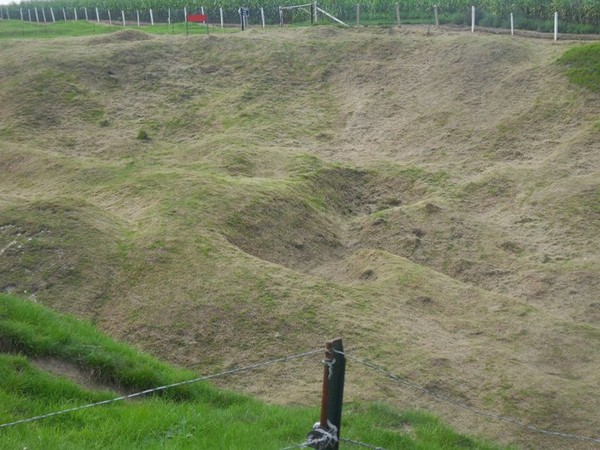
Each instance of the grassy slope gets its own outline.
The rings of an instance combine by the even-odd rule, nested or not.
[[[83,21],[72,21],[43,24],[24,22],[17,20],[4,20],[0,29],[0,39],[45,39],[69,36],[79,36],[102,35],[119,31],[126,29],[139,31],[141,28],[145,33],[160,34],[175,34],[182,35],[186,33],[192,35],[207,34],[206,26],[202,25],[188,24],[187,31],[184,23],[179,23],[169,26],[166,24],[157,24],[151,27],[147,26],[140,27],[128,25],[126,28],[119,25],[119,21],[115,21],[112,26],[107,23],[102,23],[98,24],[94,21],[87,22]],[[235,29],[218,29],[213,28],[212,32],[222,33],[227,32],[238,31]]]
[[[7,448],[189,448],[274,449],[301,442],[318,412],[314,409],[270,406],[236,394],[216,390],[204,383],[196,383],[164,391],[158,396],[96,407],[0,430],[2,445]],[[87,324],[16,297],[0,294],[0,332],[2,348],[5,352],[0,354],[0,423],[114,398],[119,394],[108,391],[91,391],[68,378],[104,384],[131,392],[198,377],[192,372],[175,369],[129,347],[111,340]],[[457,434],[433,417],[421,412],[399,413],[381,404],[354,403],[347,405],[344,426],[345,435],[391,448],[497,448],[492,445]],[[61,376],[46,371],[49,359],[53,361],[53,372],[58,372]]]
[[[580,46],[569,50],[560,58],[560,62],[568,67],[567,73],[571,81],[581,85],[593,91],[600,91],[600,44],[593,45]]]
[[[598,208],[597,96],[573,90],[554,61],[564,48],[547,43],[485,37],[396,35],[318,28],[238,36],[187,39],[121,35],[42,43],[19,41],[2,50],[0,133],[2,179],[0,183],[0,289],[28,294],[51,306],[87,317],[106,331],[179,364],[212,372],[240,360],[253,361],[314,347],[334,335],[343,334],[351,349],[435,390],[476,406],[512,415],[541,426],[590,435],[597,429],[598,309]],[[416,396],[355,367],[348,388],[349,399],[388,399],[397,405],[433,407],[462,427],[538,446],[556,444]],[[309,367],[275,377],[276,368],[255,376],[232,377],[231,385],[275,402],[307,403],[313,370]],[[150,133],[150,141],[135,140],[140,128]]]

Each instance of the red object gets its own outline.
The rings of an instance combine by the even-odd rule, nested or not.
[[[207,21],[207,15],[205,14],[188,14],[187,19],[188,22],[201,23],[203,23]]]

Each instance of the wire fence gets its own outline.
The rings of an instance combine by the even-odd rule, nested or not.
[[[122,401],[173,388],[202,381],[255,370],[275,364],[307,357],[322,352],[322,350],[314,350],[283,357],[269,360],[262,362],[228,370],[217,373],[157,387],[126,395],[121,396],[111,399],[88,404],[23,419],[7,423],[0,424],[0,429],[17,425],[36,421],[81,410]]]
[[[479,409],[471,406],[445,395],[440,394],[415,382],[391,373],[378,365],[344,352],[346,358],[364,366],[386,377],[409,388],[426,394],[436,400],[462,409],[483,417],[489,418],[513,424],[530,431],[550,436],[571,439],[600,444],[600,438],[595,438],[574,434],[545,429],[525,423],[517,419],[492,412]]]
[[[479,409],[452,398],[429,389],[418,383],[390,372],[379,365],[345,352],[345,358],[378,373],[388,379],[414,390],[425,394],[436,400],[486,418],[498,420],[521,427],[526,430],[557,438],[572,439],[593,444],[600,445],[600,439],[576,434],[545,429],[525,423],[517,419],[492,412]],[[323,349],[317,349],[273,359],[183,381],[165,385],[122,396],[107,400],[87,404],[1,424],[0,429],[41,420],[73,412],[118,402],[162,391],[180,386],[256,370],[272,365],[308,357],[323,352]],[[378,450],[386,450],[381,447],[347,438],[340,438],[340,441],[351,445]],[[309,443],[305,442],[282,449],[287,450],[309,447]]]
[[[470,8],[451,6],[428,6],[420,2],[380,2],[354,3],[346,1],[341,2],[328,0],[317,4],[324,10],[349,26],[401,26],[411,24],[421,24],[452,27],[476,27],[482,29],[525,31],[568,34],[600,34],[600,2],[585,8],[563,8],[559,11],[546,8],[508,7],[491,10],[484,7]],[[186,14],[200,13],[207,16],[207,23],[214,28],[232,28],[241,25],[240,6],[181,6],[133,9],[125,6],[108,8],[100,6],[82,7],[53,7],[51,2],[33,3],[26,3],[0,6],[0,20],[11,20],[47,25],[68,21],[81,21],[115,27],[168,27],[171,33],[198,33],[207,29],[194,24],[184,27]],[[245,24],[250,27],[309,25],[315,19],[311,8],[293,8],[288,5],[266,5],[254,4],[249,7]],[[318,11],[316,18],[318,23],[334,23],[330,17]],[[555,12],[559,19],[555,24]]]

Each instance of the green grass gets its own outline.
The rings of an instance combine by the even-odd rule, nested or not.
[[[226,33],[237,32],[238,28],[217,28],[212,25],[208,31],[205,25],[191,24],[179,23],[169,25],[165,23],[157,23],[153,26],[145,25],[141,27],[127,25],[125,28],[115,19],[112,25],[103,22],[99,23],[92,21],[59,21],[55,23],[31,23],[18,20],[2,20],[0,24],[0,39],[12,39],[33,38],[38,39],[64,37],[103,35],[125,30],[136,30],[151,34],[199,35],[217,33],[221,34]]]
[[[301,443],[318,415],[316,408],[297,408],[268,405],[237,394],[217,390],[203,382],[165,391],[165,395],[95,407],[38,421],[0,429],[0,438],[5,448],[164,448],[276,449],[287,445]],[[109,391],[91,391],[67,379],[45,372],[31,362],[31,358],[47,358],[75,364],[81,369],[94,374],[95,380],[129,388],[142,389],[197,377],[194,373],[173,368],[123,344],[113,341],[97,331],[89,324],[10,295],[0,294],[0,340],[3,349],[11,352],[0,354],[0,424],[113,398],[118,395]],[[456,433],[429,414],[417,411],[399,412],[383,404],[352,403],[347,405],[344,420],[344,436],[389,448],[427,449],[470,448],[492,449],[500,447]],[[314,379],[317,386],[319,377],[317,372]]]
[[[0,295],[0,335],[2,339],[3,347],[30,357],[50,357],[74,363],[86,371],[93,372],[98,381],[130,390],[135,389],[139,390],[192,378],[194,374],[189,371],[177,370],[123,344],[114,341],[95,330],[91,325],[68,316],[61,316],[42,306],[29,302],[25,302],[11,295]],[[187,387],[175,390],[178,395],[188,398],[195,398],[199,393]]]
[[[575,47],[568,50],[559,58],[559,62],[566,66],[566,73],[570,80],[574,83],[585,87],[596,92],[600,91],[600,44],[592,44]]]

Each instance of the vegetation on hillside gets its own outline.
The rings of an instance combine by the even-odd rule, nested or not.
[[[585,87],[593,91],[600,91],[600,44],[592,44],[572,48],[568,50],[560,57],[559,62],[567,67],[567,74],[570,80],[575,83]]]
[[[94,407],[0,429],[1,444],[7,448],[77,449],[82,448],[196,448],[277,449],[288,445],[301,443],[318,414],[317,409],[270,406],[230,392],[218,391],[202,381],[133,400]],[[0,294],[0,425],[26,418],[111,399],[118,396],[116,392],[91,390],[72,380],[121,389],[146,389],[197,377],[193,372],[176,369],[99,333],[89,324],[10,295]],[[426,449],[463,448],[497,449],[495,445],[455,433],[433,416],[419,411],[398,412],[383,404],[354,403],[347,405],[344,417],[344,434],[388,448]],[[319,384],[318,365],[315,365],[315,386]]]
[[[458,428],[536,448],[577,447],[579,442],[531,433],[508,422],[490,420],[455,405],[462,404],[544,428],[593,437],[600,425],[596,378],[600,365],[597,293],[600,289],[598,222],[599,166],[597,93],[571,85],[556,59],[575,44],[440,31],[426,37],[424,29],[351,29],[314,27],[204,36],[158,36],[129,30],[84,38],[10,41],[0,52],[0,289],[88,319],[101,330],[177,365],[207,374],[308,349],[340,334],[351,352],[455,402],[442,402],[360,366],[347,373],[347,401],[384,400],[401,409],[425,406]],[[274,367],[214,382],[275,403],[313,406],[314,365],[302,364],[289,371]],[[110,381],[124,372],[109,357]],[[151,139],[136,139],[142,128]]]

